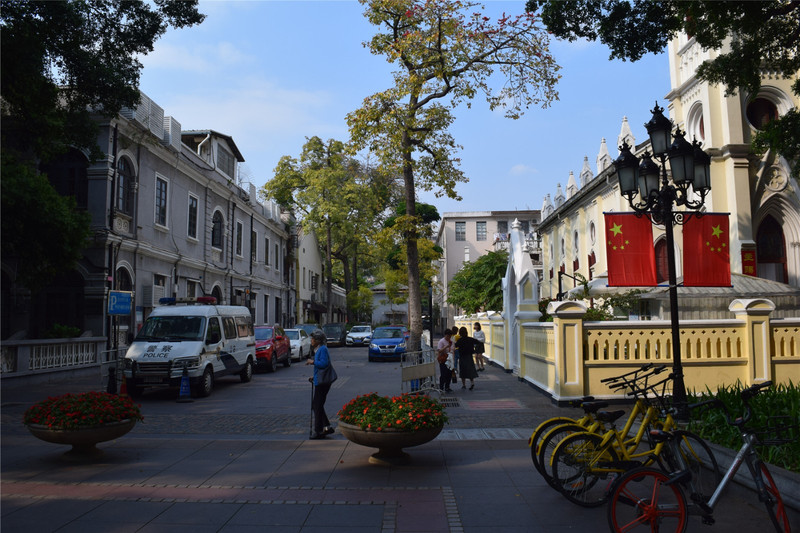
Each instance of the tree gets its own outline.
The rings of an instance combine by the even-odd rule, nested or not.
[[[454,276],[448,286],[447,302],[461,308],[470,314],[483,310],[495,310],[502,309],[503,302],[502,283],[508,264],[508,253],[502,249],[501,251],[492,251],[480,257],[474,263],[465,262],[462,268]]]
[[[282,157],[277,165],[274,178],[264,185],[265,195],[276,200],[279,204],[293,208],[301,213],[304,227],[314,231],[324,238],[327,301],[331,302],[334,256],[338,257],[341,261],[345,276],[347,292],[358,287],[357,279],[351,279],[349,275],[349,250],[365,240],[365,236],[373,227],[378,214],[385,210],[387,191],[372,180],[372,176],[346,154],[345,147],[341,141],[330,139],[325,143],[317,136],[308,139],[304,146],[299,160],[288,156]]]
[[[169,26],[182,27],[200,23],[204,17],[197,10],[197,1],[171,2],[166,0],[111,2],[105,0],[29,1],[1,0],[0,5],[0,36],[2,92],[2,129],[1,133],[3,192],[2,201],[3,223],[2,250],[4,262],[15,261],[20,282],[31,288],[44,286],[55,273],[71,268],[81,255],[89,229],[89,217],[75,212],[74,203],[59,197],[46,180],[38,177],[40,164],[46,163],[70,148],[80,149],[98,158],[96,115],[115,117],[123,106],[133,107],[139,101],[138,82],[142,66],[136,56],[152,51],[154,42]],[[51,233],[41,233],[43,219],[49,219]],[[47,234],[47,246],[30,246],[43,238]],[[12,212],[14,217],[15,232],[7,226]]]
[[[718,49],[730,38],[730,50],[702,63],[697,70],[698,78],[713,84],[724,84],[729,95],[742,90],[751,95],[758,94],[763,72],[774,72],[786,79],[795,78],[800,68],[800,2],[779,0],[748,2],[693,1],[673,0],[654,2],[643,0],[601,0],[579,1],[529,0],[525,7],[530,12],[540,11],[542,20],[554,35],[573,41],[579,38],[599,40],[611,49],[611,58],[636,61],[646,54],[661,52],[679,31],[684,31],[705,48]],[[778,120],[773,121],[753,139],[753,148],[760,153],[769,147],[792,161],[800,161],[800,113],[795,108]],[[795,79],[791,89],[800,97],[800,79]],[[800,179],[800,165],[794,164],[793,175]]]
[[[557,66],[548,51],[548,35],[535,22],[535,17],[530,14],[501,18],[495,23],[478,11],[476,3],[447,0],[360,0],[365,6],[365,16],[381,30],[366,45],[373,54],[383,55],[398,68],[394,75],[394,87],[365,98],[364,105],[347,116],[354,150],[366,149],[375,154],[383,165],[403,178],[407,223],[401,224],[404,234],[408,271],[410,350],[418,349],[422,331],[420,282],[416,198],[417,187],[457,199],[455,185],[467,180],[458,167],[458,146],[448,130],[454,119],[451,111],[464,102],[468,107],[478,92],[484,95],[491,109],[502,108],[508,118],[517,118],[532,104],[547,106],[556,96]],[[505,78],[505,84],[495,92],[490,85],[490,77],[497,72]]]

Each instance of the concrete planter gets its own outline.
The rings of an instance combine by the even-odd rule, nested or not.
[[[382,431],[363,430],[358,426],[345,423],[340,421],[337,428],[347,439],[354,443],[364,446],[378,448],[378,452],[370,456],[369,462],[373,464],[392,465],[402,465],[410,463],[410,456],[401,449],[420,445],[428,442],[436,438],[442,430],[443,426],[434,427],[429,429],[414,431],[401,431],[394,429],[389,429]]]
[[[136,424],[136,419],[128,419],[117,422],[106,424],[100,426],[66,430],[52,429],[44,425],[32,424],[26,425],[31,434],[43,441],[58,444],[72,445],[72,448],[65,455],[81,458],[93,458],[103,453],[95,446],[99,443],[115,439],[127,434]]]

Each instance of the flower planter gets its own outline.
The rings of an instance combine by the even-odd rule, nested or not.
[[[410,456],[401,449],[420,445],[428,442],[436,438],[442,430],[443,425],[414,431],[402,431],[394,429],[386,429],[382,431],[364,430],[357,426],[345,423],[340,421],[337,428],[347,439],[354,443],[369,447],[378,448],[378,451],[370,456],[369,462],[373,464],[394,465],[400,465],[407,464],[410,460]]]
[[[129,432],[136,425],[137,419],[128,419],[117,422],[104,424],[99,426],[65,430],[59,429],[52,429],[46,426],[37,424],[27,424],[26,426],[32,435],[46,442],[71,445],[72,449],[65,453],[70,456],[91,458],[103,453],[97,448],[95,444],[119,438]]]

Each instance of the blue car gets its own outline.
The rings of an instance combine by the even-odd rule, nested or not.
[[[368,361],[381,360],[402,360],[406,350],[407,332],[406,328],[402,326],[384,326],[376,328],[373,332],[368,353]]]

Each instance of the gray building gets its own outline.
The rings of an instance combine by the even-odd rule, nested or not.
[[[94,335],[109,336],[109,345],[125,344],[129,334],[135,332],[162,297],[215,296],[219,303],[245,305],[251,309],[255,323],[293,325],[296,317],[294,252],[290,232],[293,225],[274,203],[258,201],[254,185],[239,182],[238,165],[245,160],[231,137],[212,130],[182,131],[179,123],[145,95],[136,109],[124,109],[120,116],[101,122],[98,144],[105,157],[91,164],[83,153],[75,150],[54,161],[46,171],[58,192],[75,195],[79,207],[90,213],[93,236],[75,270],[60,276],[49,288],[33,299],[21,289],[3,290],[3,315],[24,308],[22,313],[3,317],[4,331],[17,331],[17,337],[34,338],[53,323],[77,327]],[[130,315],[112,317],[107,313],[110,290],[132,291],[133,303]]]
[[[525,251],[529,253],[538,276],[541,280],[541,269],[542,261],[540,240],[536,230],[540,221],[540,210],[524,210],[519,211],[450,212],[443,214],[436,237],[436,244],[443,249],[443,255],[439,262],[433,300],[440,310],[440,327],[453,327],[453,317],[460,314],[460,310],[447,303],[447,298],[449,283],[464,263],[473,261],[491,251],[508,250],[510,229],[514,220],[519,220],[525,237]]]

